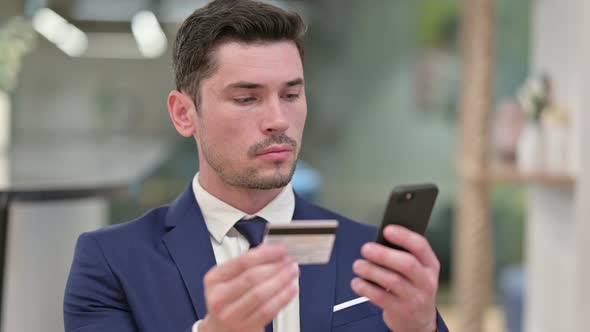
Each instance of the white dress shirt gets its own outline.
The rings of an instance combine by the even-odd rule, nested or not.
[[[210,234],[210,238],[217,264],[221,264],[230,259],[238,256],[249,249],[249,242],[233,227],[236,222],[242,219],[248,219],[258,216],[263,218],[271,224],[286,224],[291,222],[295,207],[295,199],[291,184],[287,185],[280,194],[262,209],[254,215],[249,215],[229,205],[206,191],[199,183],[197,172],[192,183],[193,191]],[[299,315],[299,294],[280,312],[273,322],[273,332],[300,332]],[[198,332],[199,320],[193,326],[193,332]]]

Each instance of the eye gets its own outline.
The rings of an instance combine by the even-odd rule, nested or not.
[[[300,96],[299,94],[292,93],[290,94],[286,94],[283,98],[287,100],[288,101],[293,101],[297,100]]]
[[[247,105],[251,104],[256,101],[256,98],[254,97],[244,97],[242,98],[233,98],[234,102],[240,105]]]

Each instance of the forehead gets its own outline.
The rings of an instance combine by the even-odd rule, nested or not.
[[[242,80],[256,82],[264,81],[282,83],[298,78],[303,78],[303,65],[296,45],[290,41],[248,43],[229,41],[220,45],[213,54],[216,67],[216,72],[209,78],[222,84],[231,81],[237,81]]]

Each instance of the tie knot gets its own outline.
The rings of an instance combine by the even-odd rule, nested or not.
[[[251,248],[255,247],[262,243],[265,234],[266,226],[267,221],[259,216],[251,219],[243,219],[237,222],[234,226],[249,242]]]

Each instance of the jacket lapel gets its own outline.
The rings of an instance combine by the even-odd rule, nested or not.
[[[329,263],[320,265],[304,265],[300,266],[300,291],[299,295],[300,307],[300,324],[301,332],[309,332],[316,331],[321,332],[330,331],[334,304],[336,271],[335,256],[336,247],[334,246],[332,256]],[[319,217],[317,208],[297,196],[293,220],[303,220],[318,219]]]
[[[210,237],[200,209],[193,193],[192,186],[191,185],[170,205],[166,218],[166,225],[169,230],[163,237],[163,241],[182,276],[185,286],[189,293],[194,308],[199,318],[205,317],[207,311],[204,294],[203,277],[216,263]]]

